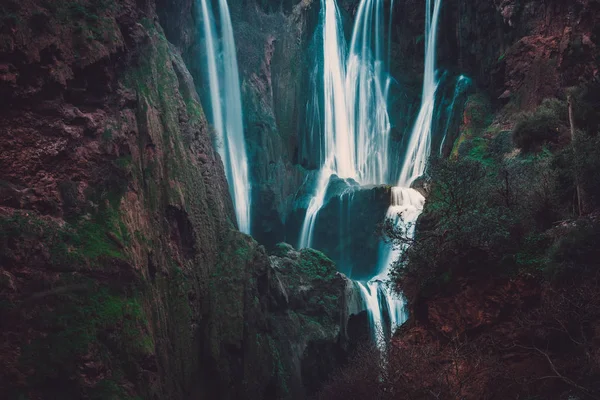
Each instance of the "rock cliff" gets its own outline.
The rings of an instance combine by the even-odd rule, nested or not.
[[[196,90],[194,51],[194,21],[191,2],[143,1],[9,1],[0,5],[0,346],[0,388],[7,398],[120,398],[175,399],[190,398],[297,398],[307,391],[314,391],[329,370],[343,362],[348,343],[346,335],[348,282],[323,255],[308,251],[270,258],[256,242],[236,231],[233,212],[221,161],[212,146],[212,133]],[[280,284],[288,279],[299,283],[294,291]],[[299,266],[310,265],[310,276]]]

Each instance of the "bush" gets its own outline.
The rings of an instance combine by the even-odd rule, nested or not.
[[[539,107],[534,112],[522,114],[517,123],[513,131],[513,140],[516,146],[526,152],[537,151],[541,150],[543,145],[549,143],[558,143],[562,134],[566,133],[568,121],[567,107],[565,103],[557,99],[545,99]]]
[[[405,228],[399,229],[388,223],[385,231],[392,241],[409,247],[393,268],[393,277],[410,302],[451,287],[457,277],[489,275],[510,275],[523,270],[530,272],[545,269],[548,265],[548,250],[552,243],[544,233],[558,221],[570,215],[569,206],[562,204],[557,193],[557,173],[552,167],[553,155],[548,152],[517,158],[493,156],[494,146],[481,146],[482,153],[475,158],[472,151],[467,156],[453,160],[432,160],[429,172],[433,187],[417,227],[417,235],[412,239]]]
[[[591,135],[599,134],[600,130],[600,79],[597,79],[591,82],[569,90],[573,100],[573,114],[575,122],[578,128],[583,129]]]
[[[583,212],[586,213],[594,210],[600,206],[600,137],[594,136],[590,136],[583,132],[579,131],[576,135],[573,145],[556,154],[552,163],[552,167],[556,172],[556,188],[558,197],[565,207],[572,208],[574,214],[578,214],[576,195],[576,185],[579,184],[582,203]]]
[[[550,254],[550,258],[553,264],[553,272],[560,275],[565,273],[569,276],[572,276],[593,274],[598,271],[600,256],[600,249],[597,244],[600,243],[600,225],[590,220],[582,220],[572,226],[568,227],[566,232],[561,232],[557,241],[552,248]]]
[[[571,154],[573,158],[573,164],[575,172],[574,181],[578,182],[581,187],[582,193],[582,200],[586,209],[591,210],[600,206],[600,137],[591,137],[585,134],[581,134],[576,136],[573,146],[573,150]]]

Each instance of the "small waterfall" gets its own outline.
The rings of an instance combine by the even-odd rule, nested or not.
[[[384,343],[384,339],[383,320],[380,306],[379,291],[379,286],[374,282],[370,282],[366,283],[358,282],[358,285],[367,308],[367,312],[369,317],[372,337],[375,343],[380,347],[382,347]]]
[[[415,222],[423,210],[425,199],[420,193],[413,189],[400,187],[393,187],[391,190],[391,200],[390,205],[386,213],[386,219],[393,221],[394,226],[405,226],[407,236],[413,236],[415,227]],[[399,258],[400,255],[406,248],[395,248],[387,243],[381,242],[379,250],[378,274],[376,279],[384,280],[387,279],[388,270],[392,263]]]
[[[348,116],[344,83],[345,79],[345,41],[342,28],[341,17],[335,0],[321,0],[322,52],[323,56],[322,73],[322,93],[319,93],[319,81],[315,78],[313,82],[313,91],[316,98],[322,97],[323,101],[322,105],[323,109],[322,116],[317,110],[315,115],[321,115],[323,121],[324,143],[324,157],[317,181],[315,193],[309,204],[301,230],[299,248],[310,247],[317,215],[323,205],[330,178],[334,173],[343,178],[355,177],[353,144],[351,140],[350,123]],[[320,102],[314,101],[314,107],[320,108]]]
[[[316,191],[315,195],[311,199],[309,203],[301,230],[299,248],[306,248],[311,246],[313,237],[314,227],[318,213],[323,206],[326,193],[329,181],[333,173],[327,166],[323,166],[319,172]]]
[[[215,144],[224,164],[227,179],[235,208],[236,217],[239,229],[245,233],[250,233],[250,187],[248,171],[248,162],[244,137],[239,75],[233,31],[228,4],[226,0],[218,0],[219,30],[215,27],[215,17],[210,0],[197,0],[198,17],[202,22],[202,40],[204,44],[206,53],[207,77],[211,102],[211,122],[216,132],[217,138]]]
[[[351,178],[363,185],[388,182],[388,148],[390,125],[387,104],[388,93],[391,80],[384,67],[383,50],[384,17],[383,0],[361,0],[359,6],[347,55],[346,46],[339,9],[335,0],[321,0],[320,31],[322,37],[320,74],[314,73],[312,77],[313,91],[312,106],[317,108],[308,115],[318,116],[318,121],[312,121],[313,131],[316,123],[321,124],[323,140],[321,165],[314,194],[309,204],[302,227],[299,248],[311,246],[315,221],[323,205],[330,179],[334,174],[341,178]],[[322,76],[321,82],[316,76]]]
[[[456,102],[460,95],[464,93],[470,85],[471,83],[470,79],[464,75],[460,75],[455,85],[455,88],[452,100],[446,111],[447,120],[445,125],[444,132],[439,148],[439,155],[442,157],[443,149],[452,120]]]
[[[384,67],[383,50],[384,22],[383,0],[365,0],[360,3],[354,25],[350,47],[350,52],[347,60],[346,93],[349,110],[355,154],[356,180],[362,184],[377,184],[386,182],[388,178],[388,155],[390,126],[387,103],[389,87],[391,80]]]
[[[410,139],[397,187],[392,188],[391,195],[391,204],[387,212],[387,218],[391,219],[396,227],[403,227],[407,235],[413,237],[416,222],[423,209],[425,198],[417,191],[410,188],[410,184],[425,172],[426,162],[431,150],[431,134],[435,101],[435,96],[438,84],[435,78],[435,56],[437,29],[441,4],[441,0],[434,0],[433,9],[431,4],[432,0],[427,0],[426,6],[425,37],[425,65],[422,102]],[[395,248],[389,244],[382,244],[380,248],[379,263],[380,274],[368,283],[380,286],[388,306],[394,304],[394,317],[390,318],[391,328],[393,329],[404,322],[407,317],[403,307],[403,301],[397,298],[391,289],[385,286],[384,281],[388,279],[389,269],[405,248]],[[368,303],[371,306],[382,310],[382,304]]]
[[[431,132],[435,102],[435,96],[438,85],[435,75],[435,64],[437,29],[441,4],[441,0],[434,0],[433,14],[431,4],[432,0],[427,0],[426,5],[425,36],[425,63],[423,89],[421,107],[411,134],[403,166],[396,186],[409,187],[413,180],[422,175],[425,171],[426,163],[431,151]]]

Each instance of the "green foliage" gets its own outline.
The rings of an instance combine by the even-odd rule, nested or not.
[[[337,271],[332,260],[322,253],[313,249],[303,249],[301,252],[301,257],[299,263],[299,267],[303,273],[308,275],[310,279],[324,280],[327,281],[332,280],[335,276]]]
[[[477,93],[469,96],[465,105],[464,115],[470,126],[473,130],[472,134],[477,134],[492,122],[491,106],[488,99],[480,93]]]
[[[572,158],[572,164],[574,167],[574,177],[573,181],[577,182],[581,187],[584,197],[583,201],[588,202],[587,206],[595,209],[600,206],[600,136],[591,137],[585,134],[576,135],[573,145],[573,149],[571,153]]]
[[[533,113],[525,113],[521,115],[513,131],[513,140],[516,146],[526,152],[539,151],[544,144],[555,143],[559,141],[561,134],[565,130],[568,123],[567,107],[565,103],[557,99],[545,99],[539,107]]]
[[[576,185],[580,186],[581,193],[584,210],[593,210],[600,206],[600,137],[596,136],[590,136],[584,132],[578,131],[572,145],[557,153],[552,162],[552,168],[556,171],[557,177],[557,195],[562,203],[566,205],[573,204],[573,200],[576,195]]]
[[[469,96],[465,105],[464,116],[465,123],[461,132],[454,144],[452,154],[455,157],[462,157],[470,155],[472,157],[482,161],[485,155],[487,144],[482,136],[486,134],[485,129],[492,121],[491,107],[488,99],[480,93]]]
[[[41,242],[48,251],[50,265],[75,269],[82,266],[90,265],[102,268],[107,259],[128,259],[123,250],[130,241],[130,236],[117,211],[108,205],[102,204],[95,215],[79,218],[71,223],[60,224],[52,220],[38,218],[34,214],[16,213],[11,216],[0,219],[0,253],[10,257],[15,247],[25,246],[28,241]]]
[[[289,251],[292,250],[292,246],[286,243],[277,243],[272,253],[272,254],[280,257],[284,257],[288,255]]]
[[[396,244],[409,247],[394,268],[395,278],[406,295],[412,300],[450,287],[460,277],[473,277],[481,274],[508,275],[524,272],[556,277],[562,274],[581,274],[592,268],[598,258],[593,243],[597,243],[599,230],[597,222],[588,221],[590,226],[577,224],[574,229],[558,228],[564,221],[578,216],[576,186],[580,189],[584,212],[591,212],[600,208],[600,137],[596,135],[594,123],[591,132],[578,131],[572,144],[556,151],[542,145],[551,141],[556,142],[560,133],[567,129],[568,119],[566,103],[556,99],[546,99],[535,112],[523,115],[512,134],[516,143],[525,150],[537,150],[514,156],[508,132],[488,128],[480,135],[465,135],[453,160],[432,160],[428,171],[433,187],[420,220],[415,240],[407,236],[407,229],[395,229],[390,222],[385,229]]]
[[[434,185],[421,220],[416,240],[409,240],[404,230],[395,231],[389,226],[390,235],[395,241],[409,244],[410,248],[396,265],[395,276],[409,297],[429,294],[448,286],[458,276],[486,274],[513,274],[523,270],[532,271],[541,270],[547,267],[547,252],[552,243],[544,233],[566,214],[557,200],[555,174],[550,168],[552,158],[543,153],[539,156],[527,158],[505,158],[493,156],[488,149],[473,157],[473,151],[455,160],[439,160],[432,162],[429,173]]]
[[[583,220],[563,229],[567,230],[558,239],[551,249],[550,256],[553,269],[550,271],[563,277],[567,275],[586,273],[590,273],[595,274],[598,269],[598,260],[600,260],[600,248],[597,243],[600,243],[600,224],[591,220]]]
[[[108,127],[104,129],[102,136],[102,140],[106,142],[109,142],[113,137],[113,133],[111,128],[109,127]]]
[[[597,135],[600,131],[600,79],[597,79],[589,83],[570,89],[569,92],[572,98],[573,106],[573,115],[576,126],[591,135]]]

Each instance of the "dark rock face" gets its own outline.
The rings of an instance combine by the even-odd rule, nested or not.
[[[345,363],[349,349],[353,343],[347,329],[350,316],[363,310],[364,306],[359,299],[354,283],[338,272],[334,263],[319,252],[311,249],[304,249],[299,252],[280,244],[275,251],[282,256],[270,256],[273,267],[272,288],[271,292],[274,296],[273,311],[271,315],[272,337],[278,347],[282,365],[291,367],[287,372],[287,379],[282,380],[289,391],[284,397],[301,399],[313,394],[326,382],[337,367]],[[364,327],[368,326],[368,321],[364,321]]]
[[[241,75],[245,133],[247,142],[252,184],[252,213],[253,235],[260,242],[271,248],[285,237],[285,223],[292,206],[295,194],[305,178],[306,171],[297,162],[300,132],[303,128],[307,92],[308,68],[306,57],[309,39],[312,33],[311,20],[318,7],[318,1],[286,2],[280,6],[270,2],[250,1],[231,5],[232,16]]]
[[[313,247],[328,255],[336,264],[341,272],[353,279],[362,280],[367,280],[377,274],[377,264],[380,241],[380,226],[384,221],[390,203],[391,187],[386,185],[376,186],[361,186],[353,180],[349,179],[345,180],[333,175],[330,179],[322,208],[317,215],[313,233]],[[311,190],[319,176],[314,173],[307,177],[303,186],[298,190],[294,207],[286,221],[286,239],[293,243],[298,243],[307,208],[313,194]]]
[[[336,263],[342,272],[354,279],[361,280],[368,280],[380,271],[376,271],[380,243],[379,226],[385,219],[386,212],[390,202],[390,186],[363,187],[357,186],[347,193],[340,196],[332,197],[319,213],[314,230],[314,240],[317,248],[330,256]]]
[[[211,308],[218,317],[211,319],[208,338],[210,363],[214,368],[212,378],[218,379],[218,392],[205,391],[209,384],[199,393],[210,394],[219,393],[219,398],[244,399],[301,399],[320,388],[334,370],[345,363],[352,343],[347,332],[347,326],[351,313],[359,313],[364,307],[361,302],[357,302],[354,284],[337,271],[334,263],[321,253],[308,249],[297,252],[288,245],[278,245],[274,255],[267,257],[263,248],[247,237],[236,232],[227,243],[224,258],[218,263],[218,271],[211,280],[210,287]]]
[[[113,398],[178,399],[191,397],[228,399],[289,398],[319,386],[321,377],[302,378],[300,364],[323,371],[344,361],[347,282],[325,257],[302,253],[291,262],[290,272],[277,272],[278,258],[270,259],[260,246],[234,229],[234,216],[222,165],[211,144],[210,130],[196,92],[196,84],[184,61],[192,55],[191,1],[120,1],[10,1],[0,4],[0,193],[0,391],[8,398]],[[296,292],[285,286],[283,294],[273,289],[281,281],[298,281]],[[316,275],[307,278],[296,264],[310,263]],[[288,344],[297,352],[285,359],[282,355]],[[307,286],[311,297],[302,297]]]
[[[599,7],[597,2],[587,0],[574,2],[532,0],[528,1],[492,1],[486,0],[474,1],[450,0],[445,2],[442,11],[440,62],[445,67],[456,69],[474,79],[476,85],[487,90],[497,106],[512,102],[517,109],[533,109],[546,97],[560,96],[561,89],[589,80],[597,75],[598,38]]]

